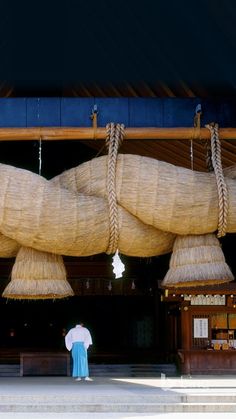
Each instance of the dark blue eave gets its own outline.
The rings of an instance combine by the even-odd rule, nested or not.
[[[188,127],[193,125],[193,121],[196,105],[201,104],[203,113],[202,116],[202,126],[207,123],[212,122],[218,122],[221,127],[236,127],[236,98],[227,99],[175,98],[95,98],[0,98],[0,127],[26,127],[49,126],[60,126],[91,127],[91,121],[90,116],[94,105],[97,105],[98,113],[98,126],[104,127],[108,122],[124,123],[126,127]]]

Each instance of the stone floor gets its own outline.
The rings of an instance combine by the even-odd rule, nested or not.
[[[170,413],[94,413],[43,413],[43,419],[137,419],[141,418],[152,419],[189,419],[189,413],[175,413]],[[191,419],[235,419],[235,413],[191,413]],[[0,413],[0,419],[42,419],[42,413]]]
[[[191,419],[198,418],[227,418],[235,418],[236,412],[236,380],[233,376],[227,377],[200,377],[160,378],[95,378],[90,382],[77,382],[70,377],[0,377],[0,419],[14,418],[19,419],[36,419],[40,418],[47,419],[98,418],[137,418],[135,417],[183,419],[191,412]]]

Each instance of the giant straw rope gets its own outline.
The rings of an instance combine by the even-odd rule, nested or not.
[[[212,165],[215,172],[206,174],[178,167],[146,157],[130,155],[118,155],[118,148],[124,136],[124,125],[111,123],[107,125],[107,140],[108,156],[97,158],[69,170],[49,181],[26,170],[0,164],[0,257],[11,257],[17,255],[10,282],[4,291],[3,296],[9,298],[61,298],[74,294],[66,279],[66,275],[61,255],[86,256],[104,252],[111,254],[117,250],[126,255],[147,257],[170,252],[174,247],[169,270],[163,281],[164,286],[182,287],[187,283],[192,285],[221,283],[233,280],[233,275],[225,262],[223,253],[213,233],[218,229],[218,237],[236,231],[236,168],[226,168],[225,177],[222,169],[220,143],[217,123],[206,126],[211,132]]]
[[[115,196],[117,205],[118,235],[110,250],[110,235],[109,212],[107,178],[108,156],[99,157],[67,171],[49,181],[38,175],[22,169],[0,164],[0,257],[13,257],[22,245],[42,251],[65,255],[83,256],[112,251],[118,246],[121,253],[133,256],[151,256],[171,252],[176,235],[203,234],[212,233],[219,229],[218,192],[215,175],[211,173],[203,173],[179,167],[150,158],[133,155],[119,155],[116,160],[115,183]],[[227,193],[227,227],[224,222],[223,232],[236,232],[236,191],[235,168],[225,170],[225,185]]]

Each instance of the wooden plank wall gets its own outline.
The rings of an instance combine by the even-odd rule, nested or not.
[[[188,127],[193,125],[193,118],[197,104],[202,104],[202,126],[207,123],[214,121],[218,122],[221,127],[232,127],[236,125],[236,99],[231,98],[223,100],[219,99],[183,98],[185,99],[173,98],[95,98],[0,98],[0,127],[17,127],[60,126],[91,127],[91,121],[90,116],[94,105],[96,104],[98,109],[98,125],[102,127],[110,121],[124,123],[126,127]]]

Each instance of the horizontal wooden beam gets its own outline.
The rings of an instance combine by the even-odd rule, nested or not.
[[[106,138],[106,128],[98,128],[95,132],[93,128],[81,127],[31,127],[29,128],[0,128],[0,141],[16,141],[39,140],[39,139],[52,141],[57,140],[103,140]],[[136,128],[125,128],[125,140],[189,140],[193,138],[193,128],[180,127],[174,128],[158,128],[154,127]],[[236,128],[223,128],[219,130],[220,139],[229,140],[236,140]],[[210,139],[210,134],[209,130],[205,128],[201,128],[200,133],[200,138],[195,138],[195,140],[202,139]]]

